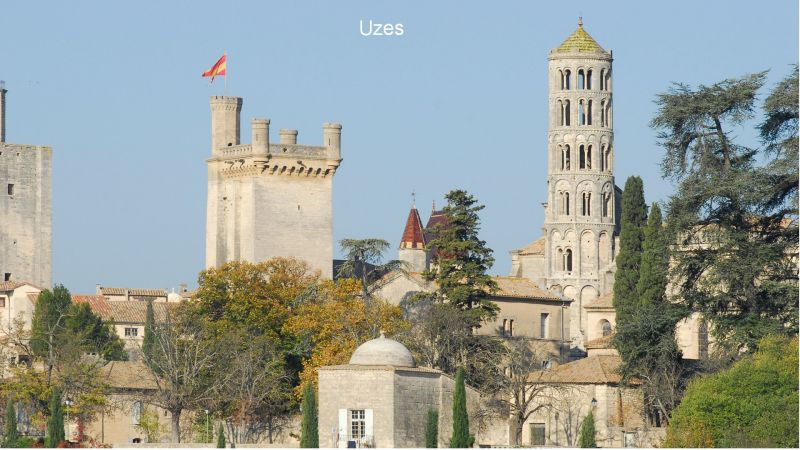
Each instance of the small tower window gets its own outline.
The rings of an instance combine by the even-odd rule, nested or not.
[[[558,270],[560,271],[564,271],[564,259],[563,250],[559,248],[557,251],[557,257],[556,261],[558,262]]]
[[[587,147],[586,160],[586,168],[589,170],[593,169],[592,168],[592,145],[588,145]]]
[[[570,204],[569,193],[565,191],[564,196],[564,214],[569,216],[570,212]]]
[[[607,320],[602,320],[601,324],[601,328],[602,336],[607,336],[611,335],[612,331],[612,327],[609,321]]]
[[[611,170],[611,151],[610,147],[604,147],[602,154],[603,167],[602,170],[609,171]]]
[[[564,261],[565,271],[570,272],[572,271],[572,250],[568,248],[565,252],[564,257]]]
[[[560,89],[563,90],[564,90],[564,75],[562,70],[559,70],[558,73],[559,78],[560,82]]]
[[[578,73],[578,89],[585,89],[585,79],[584,70],[579,68]]]
[[[564,81],[563,85],[565,90],[569,90],[572,88],[570,87],[571,81],[571,74],[570,70],[565,70],[564,75]]]
[[[559,100],[558,103],[559,117],[558,122],[560,126],[564,126],[564,109],[563,104],[561,100]]]
[[[602,202],[602,216],[604,217],[608,217],[609,215],[610,203],[610,193],[606,192],[607,193],[603,193]]]
[[[562,148],[561,159],[561,170],[570,170],[570,150],[569,145],[567,145]]]
[[[586,167],[586,161],[585,146],[580,144],[579,149],[579,168],[581,169],[585,169]]]
[[[600,83],[600,91],[605,90],[604,81],[604,79],[605,69],[601,69],[599,81]]]
[[[601,146],[601,151],[600,166],[600,170],[601,172],[605,170],[605,153],[606,145],[604,144],[602,145]]]
[[[4,281],[10,281],[11,279],[11,273],[5,273],[4,276]]]
[[[587,72],[586,81],[586,89],[588,90],[592,89],[592,70],[588,70]]]
[[[588,100],[586,119],[588,125],[592,125],[592,100]]]
[[[582,195],[582,215],[585,216],[590,216],[591,214],[591,193],[585,191]]]
[[[611,105],[609,101],[605,106],[605,118],[607,128],[612,126],[611,108]]]
[[[565,103],[564,110],[564,125],[566,126],[570,126],[570,102],[569,100],[565,100],[564,105]]]
[[[612,71],[608,70],[610,71],[606,71],[604,79],[604,86],[605,90],[611,90],[611,79],[610,72]]]
[[[14,184],[9,183],[7,186],[7,191],[8,195],[14,195]]]
[[[580,100],[579,103],[579,124],[582,125],[586,125],[586,115],[584,103],[584,100]]]

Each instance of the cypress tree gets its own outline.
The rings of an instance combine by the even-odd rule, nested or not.
[[[315,393],[312,385],[309,382],[304,389],[302,404],[302,412],[303,414],[301,426],[301,433],[300,448],[319,448],[318,421],[318,414]]]
[[[226,442],[223,425],[220,421],[218,429],[218,433],[216,447],[219,448],[225,448],[226,446]]]
[[[428,411],[426,424],[425,435],[425,448],[438,448],[438,423],[439,415],[436,410],[432,409]]]
[[[591,410],[584,420],[581,426],[580,434],[579,439],[579,448],[597,448],[595,437],[595,426],[593,414]]]
[[[453,399],[453,433],[450,442],[450,448],[466,448],[470,446],[469,422],[466,405],[466,397],[464,377],[464,368],[459,368],[456,375],[454,396]]]
[[[17,446],[19,438],[17,428],[16,416],[13,399],[10,396],[8,399],[6,416],[5,427],[5,433],[2,447],[7,448],[13,448]]]
[[[50,416],[47,421],[47,427],[44,445],[45,448],[56,448],[60,443],[64,442],[65,438],[64,421],[60,390],[58,387],[54,387],[49,407],[50,411]]]
[[[618,325],[625,323],[633,312],[638,302],[637,285],[639,281],[639,275],[644,237],[643,228],[646,224],[647,214],[641,177],[631,176],[626,181],[625,188],[622,195],[622,202],[620,240],[620,250],[616,260],[617,268],[615,276],[613,303],[617,314],[616,321]]]
[[[668,250],[668,243],[662,225],[662,216],[660,208],[656,202],[651,207],[647,225],[644,231],[644,240],[642,246],[642,253],[639,280],[637,285],[638,305],[642,306],[662,303],[665,299],[669,259]]]
[[[143,342],[142,345],[142,353],[143,353],[145,362],[149,365],[153,354],[154,338],[153,332],[154,320],[153,300],[149,300],[147,303]]]

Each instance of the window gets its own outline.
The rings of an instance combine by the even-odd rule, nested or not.
[[[531,442],[530,440],[531,446],[545,446],[545,423],[532,423],[530,426]]]
[[[131,423],[134,425],[139,425],[141,417],[142,409],[142,401],[135,401],[132,406],[131,415]]]
[[[4,276],[4,281],[10,281],[11,279],[11,273],[5,273]]]
[[[592,89],[592,70],[588,70],[587,72],[586,79],[586,89]]]
[[[601,323],[601,328],[602,336],[607,336],[611,335],[612,331],[612,327],[609,321],[607,320],[602,320]]]
[[[587,123],[586,110],[585,112],[584,100],[580,100],[579,103],[579,124],[582,125],[586,125]]]
[[[580,144],[579,149],[579,168],[581,169],[585,169],[586,167],[586,161],[585,146]]]
[[[635,433],[631,432],[625,432],[624,435],[624,447],[634,447],[636,446],[635,439]]]
[[[564,255],[564,263],[565,269],[568,273],[572,271],[572,253],[571,249],[567,249]]]
[[[562,126],[564,125],[564,109],[563,104],[561,100],[558,101],[559,117],[559,125]]]
[[[592,168],[592,145],[588,145],[587,147],[586,158],[586,168],[589,170],[593,169]]]
[[[709,349],[709,343],[708,328],[707,324],[704,320],[700,322],[698,332],[698,344],[699,358],[704,359],[708,359]]]
[[[587,216],[591,215],[591,193],[585,192],[583,193],[582,194],[582,214],[583,216]]]
[[[136,327],[126,327],[124,333],[126,338],[127,337],[137,337],[138,335],[138,328]]]
[[[584,70],[579,68],[578,73],[578,89],[585,89],[585,79]]]
[[[564,209],[563,213],[568,216],[570,213],[569,193],[564,192]]]
[[[570,170],[570,150],[569,145],[566,145],[565,147],[561,149],[561,170]]]
[[[7,191],[8,195],[14,195],[14,184],[9,183],[7,186]]]
[[[558,261],[558,270],[563,271],[564,269],[564,261],[563,250],[558,248],[557,253],[557,257],[556,261]]]
[[[587,123],[588,125],[592,125],[592,100],[588,100],[587,114],[586,115]]]
[[[6,305],[6,298],[4,297],[0,297],[0,308],[4,308]]]
[[[607,193],[603,193],[602,204],[602,216],[604,217],[608,217],[609,215],[610,203],[610,193],[606,192]]]
[[[611,150],[610,146],[605,148],[603,152],[604,168],[605,171],[610,171],[611,169]]]
[[[605,69],[601,69],[599,81],[600,83],[600,91],[605,90],[604,79],[605,73]]]
[[[564,90],[564,76],[563,71],[559,70],[558,73],[560,81],[560,89],[563,90]]]
[[[564,73],[564,83],[563,85],[565,90],[570,90],[570,86],[571,78],[570,79],[571,74],[570,70],[566,70]]]
[[[569,100],[565,100],[564,105],[564,125],[566,126],[570,126],[570,104]]]
[[[365,410],[350,410],[350,439],[363,439],[366,435],[366,423]]]
[[[505,337],[513,337],[513,326],[514,320],[512,319],[503,319],[502,332],[502,336]]]
[[[546,339],[550,336],[548,336],[548,332],[549,314],[547,313],[542,313],[540,316],[540,331],[539,335],[541,339]]]

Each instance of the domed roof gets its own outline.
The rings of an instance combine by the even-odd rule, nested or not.
[[[578,23],[578,27],[555,51],[560,53],[567,52],[579,52],[583,53],[606,52],[583,28],[582,17]]]
[[[366,365],[370,366],[383,365],[387,365],[399,367],[415,367],[413,357],[408,349],[402,343],[386,338],[382,332],[380,337],[366,342],[360,345],[355,351],[351,357],[349,364],[354,365]]]

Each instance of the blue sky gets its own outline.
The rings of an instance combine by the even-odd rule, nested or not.
[[[506,274],[510,268],[508,252],[540,236],[546,177],[547,54],[575,29],[580,14],[589,33],[614,55],[616,181],[621,187],[629,175],[642,175],[648,201],[666,200],[673,187],[660,177],[658,166],[662,153],[648,124],[655,111],[654,98],[676,80],[694,85],[769,69],[768,87],[784,77],[798,58],[798,1],[707,1],[503,2],[277,1],[66,2],[6,1],[0,8],[0,76],[8,86],[7,141],[53,146],[53,279],[76,292],[93,292],[94,285],[174,288],[182,281],[194,285],[204,262],[206,159],[210,155],[209,96],[223,94],[223,84],[199,77],[226,50],[229,56],[228,94],[244,97],[242,139],[248,143],[250,117],[270,117],[274,141],[279,127],[299,129],[299,143],[320,144],[322,122],[341,121],[343,162],[334,182],[334,239],[384,237],[396,250],[414,190],[424,221],[434,199],[440,206],[444,194],[455,187],[469,190],[484,204],[482,236],[497,256],[493,273]],[[364,37],[359,34],[359,20],[404,24],[404,36]],[[757,143],[752,130],[744,128],[735,132],[742,143]]]

